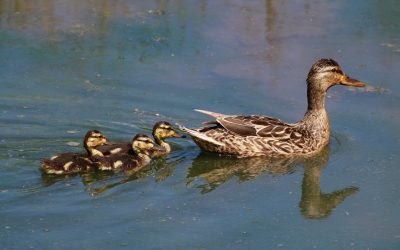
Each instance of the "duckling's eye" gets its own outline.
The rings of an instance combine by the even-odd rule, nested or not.
[[[154,143],[152,141],[146,138],[141,138],[137,140],[145,143]]]

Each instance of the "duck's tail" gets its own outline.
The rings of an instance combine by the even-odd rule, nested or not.
[[[195,111],[211,116],[217,119],[220,119],[228,116],[230,115],[227,115],[219,113],[209,111],[198,109],[194,109]]]
[[[224,144],[215,140],[212,138],[196,130],[190,129],[183,126],[181,126],[180,129],[186,132],[191,136],[197,138],[201,140],[206,141],[212,144],[220,146],[224,146]]]

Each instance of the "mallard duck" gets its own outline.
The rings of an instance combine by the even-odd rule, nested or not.
[[[137,134],[133,139],[131,144],[131,148],[128,152],[124,152],[116,154],[112,154],[104,157],[100,156],[94,156],[90,158],[93,162],[96,167],[101,170],[137,170],[146,165],[151,161],[151,156],[153,155],[153,151],[156,150],[154,141],[150,137],[145,134]]]
[[[43,160],[41,166],[43,171],[48,174],[66,174],[77,173],[86,170],[90,168],[92,163],[89,159],[90,156],[103,156],[103,154],[98,150],[96,148],[107,143],[107,138],[100,132],[96,130],[91,130],[86,133],[83,141],[83,145],[87,152],[87,154],[72,153],[64,153],[53,156],[47,159]]]
[[[186,136],[180,134],[173,128],[171,124],[165,121],[161,121],[156,123],[153,127],[152,134],[156,143],[163,148],[155,151],[153,156],[164,156],[170,153],[171,149],[170,145],[164,139],[171,138],[182,138]],[[120,142],[118,143],[110,143],[109,145],[105,145],[98,148],[104,155],[109,155],[116,154],[127,153],[132,147],[130,142]]]
[[[275,157],[312,154],[319,151],[329,143],[330,131],[329,119],[325,107],[325,98],[327,90],[334,85],[344,85],[356,87],[364,87],[366,84],[350,77],[346,76],[337,62],[332,59],[320,59],[313,64],[309,72],[307,79],[307,91],[308,107],[303,119],[295,124],[286,123],[278,119],[266,116],[254,115],[247,116],[239,115],[228,115],[202,110],[195,110],[197,111],[206,114],[215,118],[215,120],[210,122],[205,122],[208,126],[196,129],[190,129],[183,127],[182,129],[189,134],[201,149],[212,152],[234,155],[238,157],[263,156],[263,155]]]

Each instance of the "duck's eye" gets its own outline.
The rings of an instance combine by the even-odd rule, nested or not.
[[[339,73],[337,74],[342,74],[343,76],[343,74],[342,70],[338,69],[334,69],[330,70],[330,72]]]

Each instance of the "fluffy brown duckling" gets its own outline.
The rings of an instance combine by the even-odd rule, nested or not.
[[[163,156],[168,155],[171,151],[171,147],[165,140],[165,139],[170,138],[185,138],[186,136],[180,134],[173,128],[171,124],[165,121],[160,121],[155,124],[153,128],[152,134],[155,141],[162,149],[161,149],[154,151],[154,156],[158,157],[159,156]]]
[[[154,151],[152,156],[165,156],[171,152],[171,146],[164,139],[171,138],[184,138],[185,136],[180,134],[173,128],[171,124],[165,121],[161,121],[156,123],[153,127],[152,134],[156,143],[163,148]],[[105,145],[98,148],[104,155],[111,155],[124,153],[128,153],[131,148],[131,143],[127,142],[122,142],[118,143],[113,143],[109,145]]]
[[[145,134],[137,134],[133,139],[131,143],[131,148],[126,152],[122,152],[115,154],[111,154],[107,156],[96,156],[90,157],[96,167],[101,170],[107,170],[128,171],[137,170],[147,165],[151,161],[151,157],[156,149],[155,141]]]
[[[41,167],[44,172],[48,174],[69,174],[76,173],[90,169],[92,163],[89,157],[94,156],[103,156],[102,152],[101,152],[96,148],[107,143],[108,141],[106,137],[100,132],[96,130],[91,130],[86,133],[83,141],[83,145],[87,152],[87,154],[72,153],[64,153],[58,154],[42,161]]]

